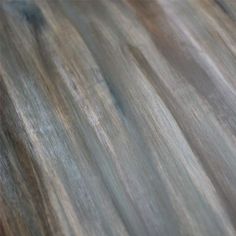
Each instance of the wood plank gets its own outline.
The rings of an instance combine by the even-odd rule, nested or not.
[[[0,0],[0,236],[80,235],[85,236],[126,236],[130,235],[145,236],[185,236],[232,236],[236,235],[236,79],[236,58],[235,3],[231,0],[144,0],[15,0]]]

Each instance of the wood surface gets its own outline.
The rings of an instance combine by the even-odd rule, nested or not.
[[[0,236],[236,236],[236,0],[231,0],[0,0]]]

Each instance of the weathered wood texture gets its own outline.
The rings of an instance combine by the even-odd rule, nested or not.
[[[192,236],[236,236],[236,230],[236,0],[14,0],[0,0],[0,213],[0,236]]]

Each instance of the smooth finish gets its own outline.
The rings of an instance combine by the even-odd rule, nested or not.
[[[0,0],[0,236],[236,236],[236,0],[14,0]]]

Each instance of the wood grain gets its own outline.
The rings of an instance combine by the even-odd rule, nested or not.
[[[236,2],[231,0],[51,0],[0,0],[0,236],[138,236],[236,236],[236,24]]]

